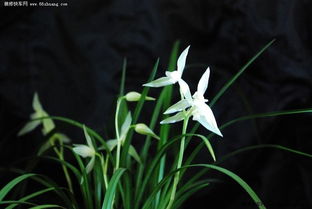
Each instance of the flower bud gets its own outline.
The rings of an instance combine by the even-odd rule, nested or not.
[[[155,138],[159,140],[160,138],[146,125],[142,123],[138,123],[140,124],[136,124],[135,127],[135,131],[140,134],[145,135],[147,135]]]
[[[135,102],[140,100],[141,96],[141,94],[137,92],[133,91],[130,91],[132,92],[128,92],[125,96],[125,99],[130,102]],[[145,99],[147,101],[151,101],[155,100],[155,98],[146,96]]]

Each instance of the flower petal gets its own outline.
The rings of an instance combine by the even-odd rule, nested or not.
[[[55,125],[52,119],[48,118],[44,118],[46,119],[42,119],[43,127],[43,131],[45,135],[52,131],[55,127]],[[42,117],[48,117],[49,115],[44,111],[42,111]]]
[[[196,114],[193,114],[193,120],[195,120],[197,121],[207,129],[220,136],[223,137],[223,136],[218,127],[214,116],[212,111],[210,107],[204,103],[199,107],[195,106],[196,111],[193,112]]]
[[[74,143],[75,148],[74,146],[73,150],[74,152],[79,155],[85,158],[88,157],[93,157],[95,154],[95,150],[86,145],[82,144],[75,145]]]
[[[64,143],[68,143],[72,140],[66,135],[61,133],[56,133],[54,134],[55,136],[56,137],[61,141]]]
[[[88,146],[92,148],[93,149],[94,149],[93,145],[92,140],[86,129],[85,125],[83,125],[83,129],[84,133]]]
[[[35,92],[32,105],[34,110],[37,112],[43,110],[42,106],[39,100],[39,98],[37,92]]]
[[[162,77],[160,78],[145,84],[143,84],[143,86],[152,87],[160,87],[170,85],[176,83],[170,78],[166,77]]]
[[[169,114],[173,113],[178,112],[187,108],[190,106],[191,106],[191,105],[187,99],[183,99],[181,100],[168,108],[164,113],[165,114]]]
[[[21,136],[33,130],[38,126],[40,125],[41,121],[39,120],[33,120],[35,121],[31,121],[27,123],[26,124],[18,133],[18,134],[16,135]]]
[[[178,59],[177,64],[177,71],[182,75],[183,72],[185,67],[186,59],[190,46],[190,44],[181,54]]]
[[[182,112],[180,112],[175,115],[171,117],[169,117],[160,122],[160,124],[166,124],[173,123],[183,120],[185,118],[185,114]]]
[[[183,80],[181,78],[179,81],[180,91],[183,96],[187,99],[190,104],[192,104],[192,98],[188,84]]]
[[[199,82],[197,87],[197,91],[200,95],[204,95],[205,92],[208,86],[209,79],[210,73],[210,68],[208,67],[205,72],[202,76]]]
[[[95,155],[94,158],[93,156],[87,165],[86,168],[86,172],[87,174],[90,173],[91,170],[93,169],[95,161]]]

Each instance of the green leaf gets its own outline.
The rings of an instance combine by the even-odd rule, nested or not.
[[[28,205],[36,205],[34,204],[29,202],[21,201],[10,200],[6,201],[0,201],[0,205],[4,205],[7,204],[5,205],[11,204],[7,207],[6,208],[6,209],[12,205],[12,206],[15,205],[21,205],[21,204],[25,205],[23,204]]]
[[[242,179],[239,176],[232,172],[226,169],[215,165],[207,164],[195,164],[191,165],[182,167],[183,170],[183,168],[196,167],[205,167],[213,169],[218,171],[230,177],[238,183],[250,196],[254,201],[257,206],[261,209],[265,209],[266,208],[258,196],[250,186]]]
[[[184,190],[183,191],[181,187],[177,193],[177,198],[173,206],[173,208],[180,208],[180,207],[183,203],[185,201],[191,196],[198,191],[210,185],[210,180],[201,180],[203,181],[199,181],[191,185]]]
[[[129,155],[133,157],[138,163],[142,164],[141,160],[135,148],[131,145],[129,147]]]
[[[52,204],[46,204],[44,205],[40,205],[29,208],[32,209],[37,209],[52,208],[60,208],[67,209],[63,207],[58,205]]]
[[[120,90],[119,97],[123,96],[124,94],[125,79],[126,75],[127,61],[127,60],[125,57],[123,60],[122,73],[120,85]]]
[[[206,146],[214,161],[216,161],[216,157],[215,156],[214,151],[208,138],[202,135],[198,134],[184,134],[187,136],[196,136],[203,140],[203,142],[204,142]]]
[[[191,165],[183,166],[179,169],[176,170],[172,172],[163,179],[154,189],[149,197],[147,198],[145,203],[142,209],[146,209],[150,208],[150,206],[157,193],[161,188],[175,173],[180,171],[181,170],[194,167],[201,167],[213,169],[218,171],[230,177],[238,183],[250,196],[254,201],[256,204],[260,209],[264,209],[266,208],[258,196],[246,182],[238,176],[232,172],[224,168],[215,165],[207,164],[193,164]]]
[[[245,147],[239,149],[224,156],[220,159],[219,158],[218,163],[220,163],[233,156],[244,152],[256,149],[271,148],[283,150],[289,152],[303,156],[307,157],[312,158],[312,154],[307,153],[297,150],[289,148],[284,146],[272,144],[260,144],[262,145],[257,145]]]
[[[274,43],[275,39],[274,39],[267,44],[254,56],[234,75],[218,92],[216,96],[212,99],[209,105],[210,106],[212,107],[217,101],[225,92],[238,78],[257,58],[269,47]]]
[[[118,168],[114,173],[109,183],[107,190],[105,194],[104,201],[102,207],[102,209],[109,209],[113,208],[113,204],[114,198],[116,192],[116,188],[119,181],[119,180],[126,170],[127,169],[122,168]]]
[[[22,203],[26,204],[24,203],[29,204],[26,201],[31,199],[40,195],[48,192],[51,191],[55,190],[55,188],[53,187],[49,188],[48,188],[40,190],[36,192],[30,194],[20,199],[17,204],[11,204],[10,206],[6,207],[6,209],[12,209],[17,206],[18,206],[18,204],[24,204]]]
[[[0,201],[4,200],[3,199],[7,194],[9,192],[19,183],[24,180],[31,177],[36,175],[37,174],[28,173],[30,174],[25,174],[15,178],[15,179],[12,180],[7,184],[0,190]]]
[[[299,114],[308,113],[312,113],[312,108],[304,108],[306,109],[302,109],[290,110],[280,111],[264,113],[255,114],[247,116],[240,117],[232,120],[224,124],[219,128],[222,129],[237,122],[243,121],[251,119],[261,118],[270,117],[281,116],[286,115]]]

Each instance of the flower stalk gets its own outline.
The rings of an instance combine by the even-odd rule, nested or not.
[[[180,146],[178,160],[176,169],[180,169],[182,165],[184,153],[185,146],[185,142],[186,138],[185,136],[187,128],[190,115],[188,114],[189,113],[184,111],[185,115],[185,117],[183,123],[182,134],[183,136],[180,143]],[[167,207],[166,208],[166,209],[170,209],[172,206],[174,202],[177,188],[180,178],[180,171],[177,171],[174,177],[174,180],[172,189],[169,202]]]

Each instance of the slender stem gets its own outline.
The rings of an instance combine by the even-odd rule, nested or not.
[[[102,171],[103,175],[104,184],[106,191],[108,187],[107,169],[108,163],[108,161],[109,156],[107,153],[106,158],[102,155],[101,155],[98,153],[96,153],[96,156],[98,156],[100,160],[101,164]]]
[[[118,121],[119,111],[122,99],[122,97],[119,97],[117,101],[115,116],[115,128],[117,143],[116,161],[115,171],[116,170],[119,168],[120,160],[121,143],[120,139],[119,130],[119,126]]]
[[[69,174],[68,171],[67,167],[63,164],[62,163],[62,167],[68,186],[68,187],[71,193],[74,194],[74,191],[72,186],[72,182]],[[56,154],[61,161],[64,161],[64,155],[63,142],[60,140],[58,140],[60,144],[60,150],[59,150],[55,147],[53,142],[50,142],[53,147],[54,150]]]
[[[108,153],[106,159],[104,159],[104,166],[103,168],[104,178],[105,187],[107,190],[108,186],[108,177],[107,173],[108,163],[108,157],[109,159]]]
[[[166,209],[170,209],[172,206],[175,198],[177,186],[179,182],[180,176],[180,171],[177,171],[174,177],[173,187],[171,192],[170,199],[168,205]],[[186,138],[184,135],[183,138],[181,139],[180,148],[177,165],[177,169],[181,168],[183,160],[184,151],[185,145],[185,140]],[[183,135],[187,134],[186,133],[189,117],[189,115],[187,115],[184,120],[183,124],[182,135]]]

